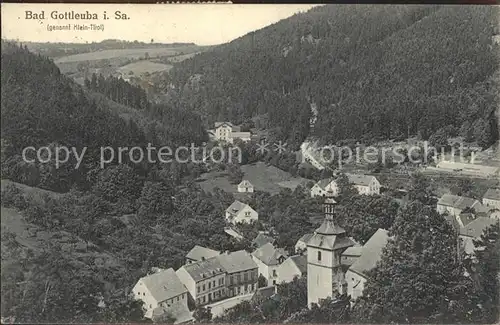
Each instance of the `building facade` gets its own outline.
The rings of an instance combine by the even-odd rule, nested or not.
[[[254,191],[254,187],[248,180],[244,180],[238,184],[237,188],[238,192],[243,193],[253,193]]]
[[[259,275],[262,275],[266,280],[268,285],[275,285],[279,282],[278,273],[279,265],[283,263],[288,256],[284,250],[280,248],[275,248],[272,243],[268,243],[258,248],[252,253],[252,257],[258,267]]]
[[[152,318],[154,310],[160,308],[168,312],[172,312],[187,309],[188,291],[179,278],[174,270],[170,268],[166,270],[159,270],[154,273],[144,277],[140,278],[132,290],[135,299],[143,301],[143,306],[146,318]],[[176,316],[174,313],[172,316]]]
[[[193,298],[197,305],[201,306],[226,298],[226,290],[225,283],[226,273],[222,266],[216,257],[185,265],[178,269],[176,273],[181,282],[183,283]]]

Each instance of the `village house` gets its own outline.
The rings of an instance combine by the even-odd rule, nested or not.
[[[254,293],[258,286],[258,266],[253,260],[250,254],[244,250],[218,255],[216,258],[222,266],[226,273],[225,288],[226,286],[226,295],[228,298],[233,296]]]
[[[237,188],[238,192],[243,193],[253,193],[254,191],[254,187],[248,180],[244,180],[238,184]]]
[[[342,253],[341,258],[341,262],[343,265],[350,266],[360,257],[362,253],[362,249],[363,249],[361,245],[356,243],[355,246],[350,247],[348,248]]]
[[[483,204],[491,209],[496,209],[500,210],[500,189],[496,188],[489,188],[485,194],[484,194],[482,202]]]
[[[314,234],[310,233],[309,234],[305,234],[300,238],[297,241],[294,247],[295,249],[295,253],[298,254],[307,254],[307,243],[312,236]]]
[[[473,220],[459,230],[459,236],[462,241],[462,247],[467,255],[473,255],[475,249],[474,240],[479,239],[485,229],[491,226],[496,223],[500,223],[500,220],[492,218],[486,217],[478,217]]]
[[[215,139],[222,142],[233,143],[235,139],[239,139],[243,141],[251,141],[251,132],[242,132],[240,126],[235,126],[229,122],[215,122]]]
[[[220,255],[220,252],[219,252],[215,250],[197,245],[195,245],[188,253],[186,256],[186,264],[188,264],[204,260]]]
[[[201,306],[223,299],[226,295],[225,281],[226,273],[216,256],[209,259],[185,265],[180,268],[176,271],[177,276],[187,289],[193,298],[197,305]]]
[[[373,176],[368,175],[346,174],[350,183],[355,187],[359,194],[371,195],[380,194],[380,189],[381,185],[377,178]],[[311,197],[315,197],[319,196],[324,197],[336,197],[339,193],[339,189],[335,178],[329,178],[318,181],[311,189]]]
[[[288,257],[287,253],[281,248],[275,248],[272,243],[268,243],[258,248],[252,253],[252,257],[255,262],[258,266],[259,274],[266,278],[268,285],[275,285],[278,280],[278,268],[281,263]]]
[[[447,213],[451,215],[456,217],[461,227],[465,226],[460,219],[460,215],[464,212],[471,212],[475,215],[486,214],[490,210],[480,202],[472,198],[459,196],[450,194],[445,194],[438,200],[436,210],[442,214]]]
[[[165,313],[169,313],[178,320],[189,313],[187,302],[188,300],[188,290],[180,280],[173,268],[163,270],[158,270],[154,273],[144,277],[140,278],[132,290],[135,299],[143,301],[145,312],[145,318],[153,318],[153,312],[157,314]]]
[[[334,209],[335,201],[331,199],[326,199],[324,204],[325,218],[320,227],[316,229],[307,244],[307,276],[308,306],[311,307],[312,303],[318,303],[323,299],[334,296],[336,292],[343,294],[347,291],[347,286],[344,271],[345,266],[341,265],[341,254],[349,247],[354,246],[355,243],[346,235],[346,231],[334,223]]]
[[[260,231],[256,237],[252,240],[252,244],[255,245],[256,248],[258,248],[268,243],[270,243],[274,245],[275,241],[275,239],[268,235],[266,232]]]
[[[307,257],[304,255],[294,255],[286,259],[278,268],[278,283],[285,283],[292,282],[295,277],[301,278],[307,274]]]
[[[348,269],[345,275],[345,278],[347,282],[347,294],[350,295],[352,300],[354,300],[363,295],[364,286],[368,278],[367,273],[375,267],[377,262],[381,259],[383,249],[389,240],[388,231],[383,229],[378,229],[375,233],[364,245],[361,250],[361,254]]]
[[[225,217],[227,222],[234,224],[241,223],[250,223],[258,220],[258,213],[247,204],[241,202],[236,199],[226,210]]]

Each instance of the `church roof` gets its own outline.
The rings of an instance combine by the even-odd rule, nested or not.
[[[320,226],[320,227],[316,229],[315,233],[325,235],[335,235],[344,234],[345,230],[341,227],[335,224],[332,219],[327,217]]]
[[[343,234],[337,235],[327,235],[315,233],[308,242],[307,245],[313,247],[327,249],[332,250],[336,250],[349,247],[354,246],[354,242]]]

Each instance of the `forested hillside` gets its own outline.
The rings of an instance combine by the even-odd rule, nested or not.
[[[314,135],[327,142],[349,139],[393,138],[420,134],[425,140],[440,129],[452,125],[446,129],[486,146],[499,137],[493,114],[495,103],[490,77],[497,68],[499,46],[492,43],[492,36],[498,32],[498,11],[492,6],[402,6],[336,5],[315,8],[306,13],[301,13],[184,61],[169,72],[170,81],[176,86],[175,95],[179,103],[202,113],[210,123],[216,120],[229,120],[238,123],[260,115],[260,125],[271,129],[275,137],[297,145],[308,135]],[[314,130],[309,130],[310,103],[317,103],[319,114]]]
[[[98,168],[100,156],[100,147],[110,146],[114,148],[140,146],[144,148],[149,141],[154,145],[175,145],[204,142],[207,137],[196,114],[180,109],[143,103],[144,107],[136,119],[123,119],[111,109],[110,104],[106,102],[97,102],[85,91],[70,79],[62,75],[54,63],[48,58],[30,53],[27,49],[13,44],[2,42],[2,70],[1,79],[2,91],[1,122],[2,158],[2,176],[25,184],[61,192],[67,191],[74,185],[86,190],[92,184],[87,175]],[[23,149],[30,146],[36,147],[47,146],[53,148],[60,146],[75,147],[80,154],[85,146],[87,150],[82,164],[76,170],[74,157],[58,169],[53,167],[53,162],[46,164],[36,162],[30,163],[24,162],[21,155]],[[151,166],[132,166],[146,173]],[[105,84],[96,84],[96,87],[104,88]],[[106,91],[114,89],[106,86]],[[164,126],[157,124],[164,121]]]

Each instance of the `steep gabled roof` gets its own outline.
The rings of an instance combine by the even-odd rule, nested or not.
[[[486,192],[483,197],[485,199],[496,200],[500,200],[500,189],[496,188],[489,188]]]
[[[233,127],[233,124],[230,122],[215,122],[215,128],[217,128],[223,125],[226,125],[230,127]]]
[[[161,302],[187,292],[186,287],[182,283],[172,268],[158,272],[141,278],[140,280],[146,287],[150,292],[154,298],[157,302]]]
[[[275,239],[260,232],[253,240],[252,243],[253,243],[258,247],[260,247],[268,243],[272,243],[271,244],[275,242]]]
[[[323,190],[325,190],[328,185],[335,179],[332,178],[328,178],[326,179],[322,179],[315,184],[320,187]]]
[[[241,180],[243,181],[239,183],[238,186],[239,187],[253,187],[253,185],[247,180]]]
[[[460,230],[460,235],[470,237],[476,238],[480,237],[484,230],[490,226],[496,223],[500,222],[498,219],[491,218],[487,217],[479,217],[474,220],[466,225],[465,226],[465,227]]]
[[[186,258],[193,260],[199,261],[203,259],[208,259],[215,256],[220,255],[220,252],[219,252],[215,250],[197,245],[196,245],[187,253]]]
[[[373,176],[368,175],[352,174],[346,174],[346,175],[348,178],[350,183],[352,183],[356,185],[367,186],[369,186],[371,182],[375,179],[377,179]]]
[[[216,256],[206,260],[195,262],[196,263],[187,264],[181,267],[188,273],[195,282],[197,282],[203,279],[212,277],[226,272],[219,261]]]
[[[231,213],[229,214],[235,215],[237,214],[247,206],[248,205],[237,200],[235,200],[226,210],[226,212]]]
[[[278,265],[280,257],[286,258],[288,256],[286,252],[281,248],[276,248],[270,243],[268,243],[258,248],[251,254],[255,257],[267,265]]]
[[[244,250],[233,252],[226,254],[222,254],[216,257],[223,268],[227,273],[232,273],[244,271],[258,268],[257,264],[254,261],[249,253]]]
[[[379,261],[382,255],[383,248],[387,245],[388,239],[389,241],[388,231],[383,229],[378,229],[375,233],[365,244],[362,249],[362,253],[360,257],[352,264],[349,270],[353,271],[365,277],[367,277],[366,273],[375,267],[377,262]]]
[[[307,256],[305,255],[295,255],[288,258],[296,265],[296,266],[300,271],[303,274],[307,272]]]
[[[312,233],[308,233],[310,234],[305,234],[300,238],[299,239],[297,242],[303,242],[307,244],[307,243],[313,235]]]

